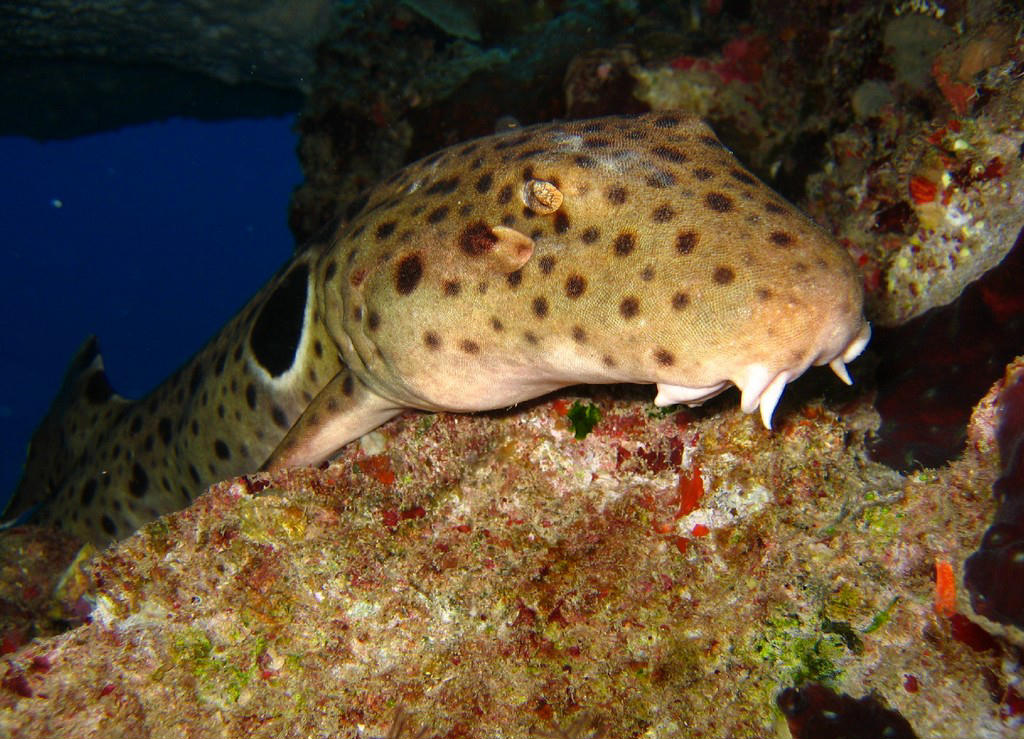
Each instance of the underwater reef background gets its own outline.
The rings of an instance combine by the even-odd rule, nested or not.
[[[745,164],[838,237],[861,267],[875,340],[852,368],[853,388],[812,371],[786,392],[771,433],[738,411],[734,392],[694,410],[654,409],[649,388],[576,388],[506,412],[463,416],[407,413],[344,450],[329,466],[224,481],[192,504],[100,554],[56,533],[24,526],[0,536],[0,727],[12,735],[372,736],[851,737],[866,729],[899,737],[1019,737],[1024,721],[1021,651],[1024,645],[1024,139],[1024,11],[1015,2],[639,2],[417,2],[341,2],[308,48],[313,72],[304,82],[298,154],[305,180],[291,198],[289,222],[298,244],[332,221],[350,218],[362,190],[413,159],[509,122],[681,108],[702,115]]]

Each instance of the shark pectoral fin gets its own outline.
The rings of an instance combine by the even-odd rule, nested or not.
[[[311,402],[262,466],[261,471],[275,471],[289,467],[316,465],[328,458],[348,442],[365,434],[401,412],[403,408],[373,392],[346,369],[334,377]]]

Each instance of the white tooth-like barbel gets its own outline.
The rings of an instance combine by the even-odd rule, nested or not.
[[[771,421],[774,410],[783,392],[788,381],[788,373],[784,372],[777,375],[763,392],[761,396],[759,405],[762,422],[765,428],[770,430],[772,425]]]
[[[842,359],[840,358],[836,358],[829,363],[829,366],[844,384],[848,385],[852,385],[852,380],[846,367]]]
[[[837,242],[750,174],[697,118],[673,112],[640,116],[545,124],[459,144],[402,169],[371,192],[361,212],[322,242],[305,248],[201,351],[151,394],[136,403],[117,396],[108,385],[95,341],[87,342],[71,364],[62,393],[32,440],[26,471],[12,506],[15,514],[43,502],[42,518],[99,543],[123,536],[159,514],[181,507],[211,483],[239,473],[316,463],[406,408],[464,412],[500,408],[576,383],[657,383],[656,404],[700,403],[734,384],[742,390],[741,408],[769,424],[785,385],[813,365],[827,364],[847,383],[846,364],[862,351],[871,333],[863,316],[860,274]]]

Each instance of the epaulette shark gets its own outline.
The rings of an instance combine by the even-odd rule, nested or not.
[[[212,483],[238,474],[318,463],[407,408],[467,413],[505,407],[578,383],[655,383],[657,405],[700,403],[735,384],[745,413],[758,409],[767,428],[785,385],[814,365],[829,365],[844,382],[850,381],[845,365],[860,353],[870,337],[859,273],[841,245],[741,166],[704,123],[688,114],[660,113],[534,125],[459,144],[410,164],[374,188],[356,216],[292,258],[202,350],[147,396],[134,402],[113,393],[94,339],[88,339],[73,360],[58,398],[31,441],[24,473],[8,514],[15,515],[39,504],[38,519],[100,544],[122,537],[154,518],[183,506]]]

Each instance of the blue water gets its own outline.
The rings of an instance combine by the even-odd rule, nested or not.
[[[0,508],[17,482],[30,436],[58,390],[67,362],[89,332],[98,335],[111,384],[122,396],[137,397],[148,391],[205,343],[291,254],[294,244],[286,223],[289,195],[301,179],[291,118],[210,123],[176,120],[72,140],[40,143],[23,138],[0,138],[0,338]]]

